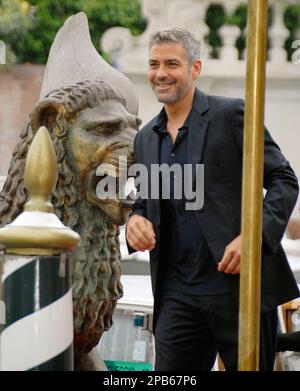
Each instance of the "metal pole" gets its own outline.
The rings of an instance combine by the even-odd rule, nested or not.
[[[246,109],[245,107],[244,138],[242,206],[242,245],[240,287],[239,339],[239,371],[250,371],[259,369],[260,312],[261,258],[262,230],[263,169],[264,147],[264,114],[265,80],[268,0],[248,0],[247,49]]]

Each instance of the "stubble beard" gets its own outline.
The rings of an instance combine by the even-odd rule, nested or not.
[[[181,98],[188,92],[191,87],[191,83],[187,83],[179,87],[178,87],[173,91],[169,93],[163,94],[165,93],[161,93],[161,94],[156,92],[155,87],[153,87],[153,90],[157,98],[158,102],[165,104],[171,104],[176,102]]]

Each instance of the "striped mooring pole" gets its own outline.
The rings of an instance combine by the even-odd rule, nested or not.
[[[71,275],[71,264],[67,253],[73,250],[80,239],[78,234],[62,224],[53,211],[53,207],[49,200],[57,180],[56,156],[52,142],[46,127],[41,127],[35,136],[28,153],[24,174],[24,183],[29,195],[29,200],[26,204],[23,212],[11,223],[0,229],[0,245],[2,250],[0,262],[0,367],[1,371],[22,371],[33,370],[37,371],[58,370],[73,371],[73,315]]]

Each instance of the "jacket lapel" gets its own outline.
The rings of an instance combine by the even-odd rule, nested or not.
[[[150,174],[151,164],[159,164],[159,148],[160,138],[158,134],[154,131],[150,131],[145,139],[144,146],[144,152],[147,168]]]
[[[148,176],[148,195],[151,199],[151,188],[154,184],[151,181],[151,165],[155,164],[159,166],[160,160],[160,155],[159,157],[160,149],[159,147],[160,143],[160,137],[156,132],[151,130],[148,134],[144,141],[144,146],[143,144],[144,149],[145,163],[147,168]],[[150,216],[153,222],[159,225],[160,217],[160,203],[159,199],[153,199],[149,206],[150,208],[149,212]]]
[[[196,89],[195,99],[194,100],[189,127],[188,152],[188,160],[190,164],[199,164],[202,160],[206,137],[207,136],[208,122],[209,122],[208,118],[203,115],[209,108],[207,96],[202,92],[200,90]],[[193,170],[193,184],[195,179],[195,170]]]

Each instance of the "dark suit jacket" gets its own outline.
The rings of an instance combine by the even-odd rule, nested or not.
[[[204,204],[202,209],[197,212],[203,230],[203,234],[207,242],[215,261],[219,262],[223,255],[225,248],[241,231],[242,154],[243,146],[243,132],[244,104],[243,100],[213,96],[208,96],[196,88],[196,92],[189,129],[188,152],[189,163],[204,163]],[[265,130],[264,171],[264,187],[267,191],[263,203],[263,235],[262,258],[262,300],[261,305],[262,311],[270,310],[282,303],[299,296],[299,291],[293,275],[280,242],[298,196],[298,182],[294,172],[267,130]],[[132,214],[137,214],[145,217],[151,221],[156,232],[157,244],[155,248],[150,254],[150,262],[152,285],[156,308],[160,293],[160,281],[166,271],[161,256],[167,248],[162,248],[160,241],[160,200],[136,199]],[[159,137],[152,127],[155,121],[156,117],[138,132],[134,144],[135,162],[145,164],[150,172],[150,165],[154,163],[159,164]],[[238,298],[238,281],[234,288]],[[130,253],[135,251],[129,247]]]

